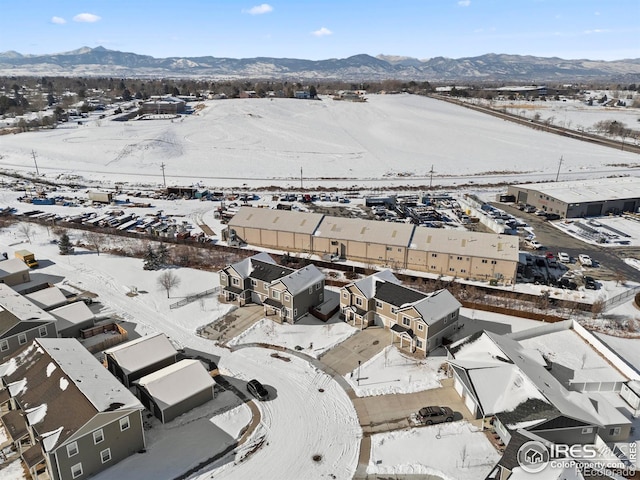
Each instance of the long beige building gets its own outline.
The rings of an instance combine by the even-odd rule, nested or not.
[[[518,236],[472,232],[460,230],[429,228],[408,224],[328,216],[322,214],[249,207],[242,207],[228,223],[228,235],[248,244],[282,251],[324,255],[337,255],[344,259],[394,269],[407,269],[466,279],[485,280],[495,279],[509,283],[515,281],[518,259]]]

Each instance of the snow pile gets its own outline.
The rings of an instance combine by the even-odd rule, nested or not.
[[[343,322],[326,323],[309,316],[295,324],[279,324],[267,318],[262,319],[239,335],[230,340],[228,344],[233,346],[245,344],[258,343],[273,345],[298,350],[312,357],[317,358],[325,352],[357,332],[358,330]]]
[[[404,355],[394,346],[389,346],[365,363],[361,365],[360,370],[356,369],[349,374],[345,375],[345,379],[350,383],[356,395],[360,397],[380,395],[412,393],[441,387],[440,380],[446,378],[446,374],[440,371],[440,366],[447,361],[444,357],[429,357],[425,359],[416,359]],[[358,383],[358,374],[361,378]]]
[[[244,404],[243,404],[221,414],[211,417],[209,420],[226,433],[233,438],[239,438],[242,432],[251,421],[251,410]]]
[[[476,480],[484,477],[489,473],[500,457],[483,432],[463,421],[420,428],[373,435],[371,439],[371,456],[367,470],[367,474],[388,475],[414,474],[419,475],[435,475],[447,480]]]
[[[640,259],[633,258],[629,257],[630,258],[625,258],[624,261],[627,264],[638,270],[640,270]]]

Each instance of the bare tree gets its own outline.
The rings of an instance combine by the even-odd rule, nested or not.
[[[159,276],[157,281],[160,288],[165,290],[167,294],[167,298],[170,298],[170,291],[174,288],[180,286],[180,280],[174,272],[170,271],[165,271]]]
[[[28,223],[24,223],[24,222],[20,224],[18,228],[18,232],[23,234],[27,239],[30,244],[31,242],[31,235],[33,234],[33,230],[31,225]]]
[[[90,247],[94,249],[99,257],[101,249],[104,245],[103,244],[104,240],[102,235],[92,232],[87,232],[84,236],[84,240]]]

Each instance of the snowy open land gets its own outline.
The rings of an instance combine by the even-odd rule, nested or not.
[[[345,188],[366,184],[380,186],[426,185],[433,165],[434,185],[455,185],[472,181],[479,184],[509,181],[520,182],[555,178],[559,156],[564,156],[563,179],[580,178],[629,173],[627,165],[638,163],[638,155],[589,144],[518,125],[441,101],[416,95],[371,95],[365,103],[337,102],[327,97],[312,101],[289,99],[243,99],[205,102],[205,109],[180,119],[119,122],[94,118],[81,125],[68,123],[52,130],[1,136],[2,168],[34,172],[33,150],[36,154],[39,171],[49,179],[92,179],[112,185],[115,181],[157,186],[163,182],[161,167],[164,163],[167,183],[182,185],[198,182],[211,187],[270,186],[298,188],[302,167],[305,186],[324,185]]]

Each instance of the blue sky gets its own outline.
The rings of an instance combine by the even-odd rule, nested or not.
[[[106,48],[160,57],[177,56],[205,56],[244,58],[262,56],[315,59],[342,58],[361,53],[411,56],[424,59],[440,56],[455,58],[478,56],[487,53],[501,53],[610,60],[640,57],[640,0],[327,0],[267,0],[269,3],[229,0],[29,0],[28,2],[2,1],[3,26],[0,32],[0,51],[14,50],[24,54],[60,53],[85,46]]]

